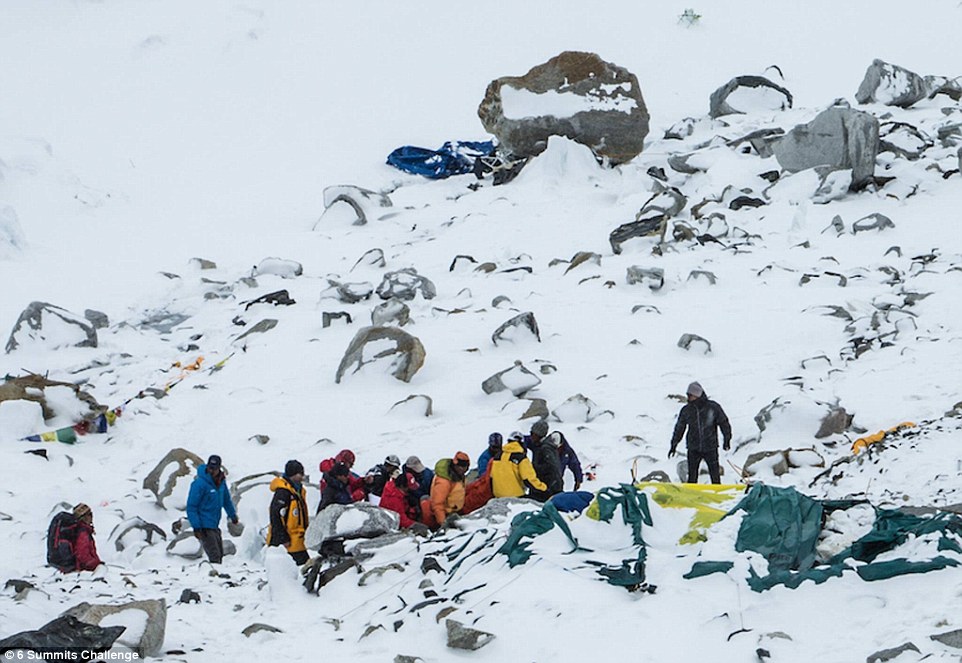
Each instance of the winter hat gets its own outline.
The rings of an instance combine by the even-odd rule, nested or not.
[[[394,482],[399,489],[406,487],[408,491],[413,492],[417,491],[419,487],[419,484],[410,473],[404,472],[395,477]]]
[[[554,432],[546,438],[548,443],[557,448],[561,446],[561,434],[558,432]]]
[[[466,467],[470,467],[470,460],[469,455],[462,451],[458,451],[454,456],[454,464]]]
[[[335,461],[341,462],[347,465],[348,467],[353,466],[356,460],[355,454],[351,450],[345,449],[338,453],[335,457]]]
[[[90,507],[84,503],[79,503],[73,507],[73,515],[78,518],[82,518],[87,515],[93,515]]]
[[[524,437],[522,433],[518,431],[514,431],[509,435],[508,440],[510,442],[522,442]]]
[[[547,422],[543,420],[539,420],[532,425],[531,430],[531,434],[540,438],[544,438],[548,433],[549,428]]]
[[[497,432],[494,432],[489,435],[488,442],[488,446],[491,448],[501,448],[503,444],[503,439],[501,434]]]
[[[400,469],[401,465],[399,458],[395,454],[390,454],[384,459],[384,464],[393,466]]]
[[[406,468],[416,473],[420,473],[424,471],[425,467],[421,461],[417,456],[409,456],[405,463],[405,468]]]
[[[337,462],[334,466],[331,471],[331,475],[335,477],[347,477],[351,474],[349,468],[344,462]]]
[[[687,394],[694,396],[696,398],[700,398],[704,393],[703,387],[696,381],[691,383],[690,383],[687,389]]]
[[[295,460],[288,460],[285,466],[284,474],[288,477],[292,477],[295,475],[304,473],[304,466],[299,461]]]
[[[222,460],[220,456],[216,454],[212,454],[209,458],[207,462],[207,468],[213,470],[217,470],[221,469],[222,464]]]

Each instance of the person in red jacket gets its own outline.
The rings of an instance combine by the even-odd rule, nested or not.
[[[324,475],[332,471],[337,463],[342,463],[349,469],[349,475],[346,481],[352,500],[356,502],[365,500],[367,496],[363,478],[355,473],[351,469],[355,463],[356,458],[354,453],[348,449],[343,449],[336,456],[321,461],[319,468],[322,474],[322,478],[319,486],[323,495],[326,485]]]
[[[400,474],[392,480],[387,481],[383,489],[379,504],[381,508],[387,509],[399,514],[400,518],[400,528],[405,529],[410,528],[417,523],[418,513],[409,500],[408,495],[418,490],[418,484],[411,474],[405,472]]]
[[[76,536],[73,549],[76,560],[76,571],[92,571],[103,563],[97,552],[94,536],[93,517],[91,508],[83,502],[74,506],[73,513],[77,520]]]

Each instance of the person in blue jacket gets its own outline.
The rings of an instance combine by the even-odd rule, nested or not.
[[[563,433],[557,431],[560,437],[561,443],[558,450],[562,476],[566,469],[571,471],[574,476],[574,491],[579,491],[584,479],[582,467],[579,459],[576,453],[570,445]]]
[[[490,461],[499,459],[501,455],[503,444],[503,438],[500,432],[494,432],[489,435],[487,448],[480,454],[478,461],[478,466],[476,471],[478,476],[483,475],[487,469]]]
[[[186,509],[188,519],[210,562],[216,564],[223,560],[223,542],[219,527],[222,508],[227,514],[229,519],[236,524],[238,520],[235,508],[230,496],[226,481],[226,474],[223,469],[221,456],[215,454],[210,456],[206,464],[198,466],[197,475],[190,487]]]

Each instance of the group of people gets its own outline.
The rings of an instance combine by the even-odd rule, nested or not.
[[[544,502],[564,492],[564,472],[572,472],[575,490],[564,495],[591,495],[578,492],[585,478],[578,456],[561,431],[550,432],[546,420],[534,422],[528,435],[513,431],[505,441],[500,432],[491,433],[473,471],[467,452],[459,451],[428,469],[417,456],[411,456],[403,463],[392,453],[362,476],[354,471],[356,456],[349,448],[319,463],[321,499],[316,512],[332,504],[350,504],[363,501],[372,502],[399,515],[401,527],[425,533],[448,525],[459,516],[473,512],[495,497],[528,497]],[[699,464],[705,460],[713,483],[720,483],[718,452],[718,429],[722,432],[725,450],[729,450],[733,431],[721,406],[708,398],[699,382],[692,382],[687,389],[688,402],[679,413],[670,443],[669,458],[675,455],[678,444],[687,431],[688,483],[697,483]],[[221,563],[224,553],[219,523],[224,511],[234,526],[239,524],[219,455],[211,455],[206,463],[200,465],[189,492],[186,509],[192,529],[211,563]],[[304,539],[309,522],[305,485],[305,468],[299,460],[287,461],[283,474],[272,480],[267,545],[283,546],[298,566],[310,559]],[[48,562],[64,571],[92,570],[101,564],[93,538],[92,512],[86,504],[78,504],[71,513],[63,512],[54,519],[48,532]]]

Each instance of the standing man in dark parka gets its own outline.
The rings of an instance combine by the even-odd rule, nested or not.
[[[676,448],[687,428],[687,447],[688,483],[697,483],[699,466],[702,460],[706,461],[712,484],[720,484],[720,475],[717,430],[721,430],[724,439],[723,450],[729,450],[732,436],[731,426],[727,416],[720,405],[707,397],[701,385],[697,382],[693,382],[688,386],[687,393],[688,403],[681,408],[672,437],[668,458],[674,457]]]

